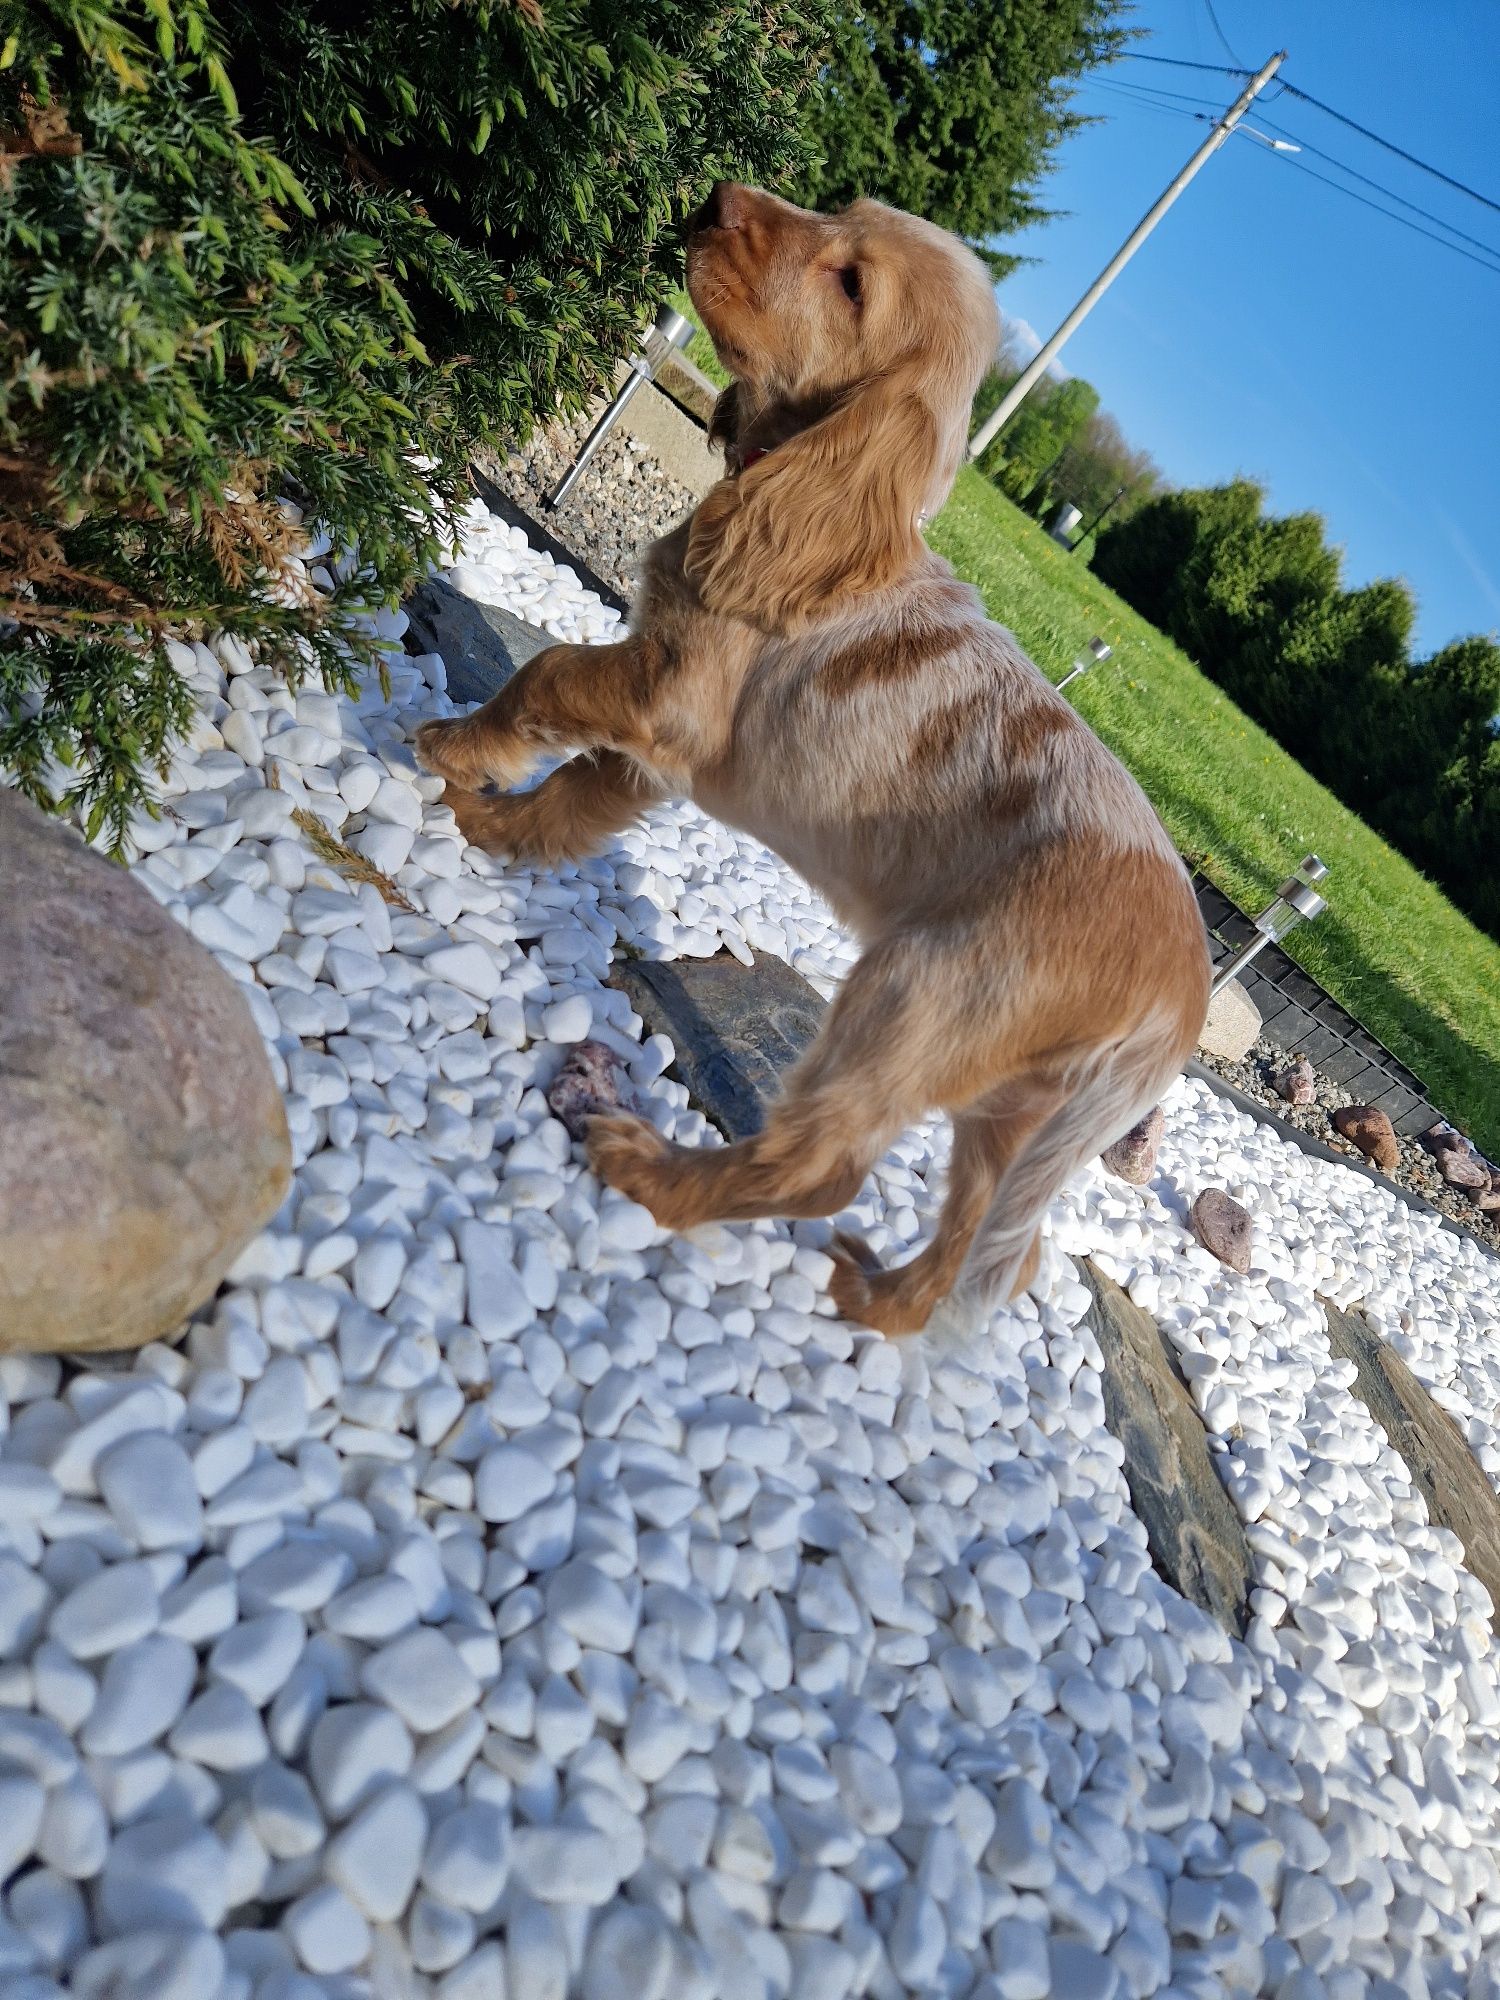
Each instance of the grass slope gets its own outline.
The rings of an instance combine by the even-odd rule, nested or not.
[[[1259,908],[1305,851],[1317,851],[1329,866],[1328,912],[1289,940],[1293,955],[1424,1080],[1436,1101],[1492,1155],[1500,1148],[1500,946],[1464,918],[1431,883],[1321,786],[1207,679],[1194,664],[973,470],[966,469],[928,539],[982,594],[992,616],[1009,627],[1051,679],[1058,680],[1096,632],[1115,647],[1115,657],[1072,685],[1068,698],[1135,774],[1183,851],[1243,907]]]

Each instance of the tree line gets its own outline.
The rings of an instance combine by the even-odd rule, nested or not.
[[[1081,515],[1079,545],[1090,545],[1090,531],[1105,520],[1125,520],[1164,488],[1165,480],[1150,453],[1130,444],[1114,417],[1101,407],[1098,392],[1084,377],[1045,375],[978,460],[979,469],[1024,510],[1042,520],[1066,503],[1077,507]],[[996,362],[976,396],[973,423],[975,429],[989,417],[1028,361],[1013,330],[1007,330]]]
[[[1317,513],[1268,516],[1262,487],[1240,477],[1221,487],[1162,493],[1100,534],[1091,564],[1096,574],[1176,643],[1309,771],[1436,882],[1481,927],[1500,938],[1500,642],[1483,635],[1458,639],[1427,658],[1412,657],[1415,603],[1405,583],[1387,578],[1352,590],[1343,588],[1341,551],[1328,544],[1325,522]]]

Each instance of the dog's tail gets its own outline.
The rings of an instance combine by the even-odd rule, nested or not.
[[[1180,1017],[1163,1011],[1152,1016],[1124,1040],[1077,1057],[1049,1086],[1056,1105],[1019,1149],[1003,1174],[965,1262],[958,1288],[968,1302],[979,1305],[1013,1297],[1030,1283],[1036,1269],[1040,1226],[1049,1206],[1075,1170],[1127,1133],[1151,1109],[1181,1067],[1184,1054]]]

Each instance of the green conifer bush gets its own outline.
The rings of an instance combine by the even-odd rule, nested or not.
[[[672,280],[676,225],[715,176],[779,182],[806,166],[802,121],[831,22],[831,0],[768,6],[750,0],[299,0],[19,0],[0,40],[0,766],[32,796],[81,808],[90,831],[119,846],[192,709],[167,643],[230,633],[285,670],[348,685],[375,654],[363,608],[393,601],[441,550],[445,508],[462,494],[474,445],[516,439],[559,407],[577,408],[599,384]],[[294,536],[284,499],[358,551],[331,595],[273,585]]]

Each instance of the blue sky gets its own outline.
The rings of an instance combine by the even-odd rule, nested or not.
[[[1424,653],[1463,633],[1500,627],[1500,277],[1352,201],[1240,133],[1203,170],[1062,352],[1064,366],[1091,379],[1133,443],[1149,448],[1174,484],[1218,484],[1241,470],[1264,480],[1275,512],[1316,509],[1345,553],[1346,582],[1403,576],[1419,601],[1417,644]],[[1500,5],[1478,0],[1214,0],[1219,24],[1248,67],[1287,47],[1285,78],[1500,202],[1494,95],[1500,76]],[[1113,85],[1184,93],[1225,107],[1237,92],[1235,79],[1125,59],[1079,88],[1075,105],[1103,122],[1068,139],[1040,194],[1057,216],[1006,245],[1034,259],[1000,287],[1002,312],[1048,334],[1208,130],[1206,126],[1135,101]],[[1268,119],[1494,247],[1500,265],[1500,215],[1456,194],[1288,95],[1271,84],[1247,119],[1267,130]],[[1140,0],[1130,22],[1146,32],[1134,46],[1149,54],[1228,64],[1204,0]],[[1301,163],[1333,176],[1329,162],[1303,152]]]

